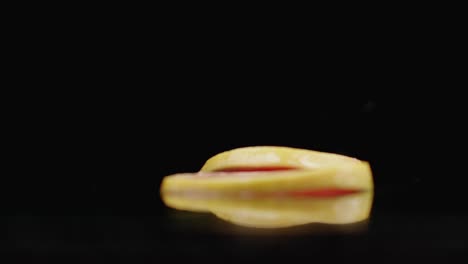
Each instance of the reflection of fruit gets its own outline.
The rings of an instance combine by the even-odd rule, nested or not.
[[[332,198],[275,198],[275,197],[251,199],[238,197],[208,196],[176,195],[162,195],[164,201],[168,206],[182,210],[201,212],[211,212],[222,219],[235,224],[249,227],[264,228],[276,228],[287,227],[312,223],[341,224],[349,224],[361,221],[367,219],[371,209],[373,192],[364,192],[356,194]]]

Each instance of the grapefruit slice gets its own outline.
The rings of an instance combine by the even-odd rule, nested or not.
[[[171,175],[164,178],[161,187],[161,192],[174,194],[201,193],[208,195],[216,195],[220,193],[231,196],[240,195],[248,195],[257,197],[274,196],[307,196],[311,197],[338,196],[373,190],[372,174],[369,163],[353,158],[336,154],[287,147],[259,146],[234,149],[218,154],[207,160],[199,172],[195,173],[183,173]]]
[[[345,224],[365,220],[369,215],[373,193],[373,184],[371,168],[368,162],[337,154],[287,147],[258,146],[235,149],[220,153],[207,160],[198,173],[178,173],[164,177],[160,189],[162,198],[166,205],[175,209],[212,213],[223,219],[239,225],[265,228],[284,227],[315,222],[335,224]]]

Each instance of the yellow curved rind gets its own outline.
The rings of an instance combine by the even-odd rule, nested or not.
[[[289,166],[293,167],[314,169],[326,167],[333,167],[339,164],[343,165],[348,164],[348,165],[361,162],[360,160],[342,155],[311,150],[287,147],[273,146],[256,146],[252,147],[244,147],[222,152],[208,159],[202,167],[200,171],[213,171],[225,168],[236,167],[250,167],[273,166]]]

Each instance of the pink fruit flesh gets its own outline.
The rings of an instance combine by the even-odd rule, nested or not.
[[[299,169],[295,167],[281,166],[272,166],[270,167],[239,167],[225,168],[217,170],[215,171],[220,172],[255,172],[274,171],[282,171]]]
[[[360,192],[359,190],[330,188],[331,189],[310,190],[292,191],[285,193],[289,196],[300,197],[334,197],[357,193]]]
[[[291,191],[275,193],[275,195],[283,195],[295,197],[335,197],[347,195],[357,193],[361,191],[353,189],[349,189],[327,188],[329,189],[311,190],[305,190]],[[240,167],[224,168],[215,171],[218,172],[227,172],[231,173],[240,172],[258,172],[281,171],[294,170],[299,168],[294,167],[282,166],[268,166],[263,167]]]

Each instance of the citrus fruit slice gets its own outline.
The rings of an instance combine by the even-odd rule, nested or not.
[[[352,193],[373,190],[372,172],[368,163],[357,159],[341,155],[302,149],[283,147],[259,146],[234,149],[218,154],[207,160],[199,172],[195,173],[183,173],[171,175],[164,178],[161,187],[161,192],[182,195],[188,193],[210,195],[248,195],[257,197],[274,196],[292,196],[325,197],[347,195]]]

